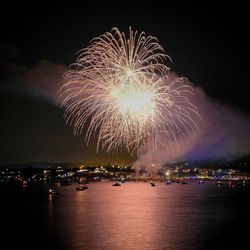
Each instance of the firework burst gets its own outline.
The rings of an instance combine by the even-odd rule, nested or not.
[[[92,135],[97,135],[97,151],[101,147],[109,151],[119,149],[125,149],[132,153],[148,143],[153,152],[164,133],[167,140],[161,143],[167,143],[180,135],[187,136],[190,131],[196,132],[197,127],[192,116],[198,114],[198,110],[190,101],[189,96],[192,92],[192,86],[185,84],[185,78],[177,78],[170,80],[169,74],[170,70],[165,64],[166,59],[170,59],[158,42],[155,37],[147,36],[143,33],[133,32],[130,28],[128,37],[116,28],[92,40],[90,46],[80,51],[76,62],[71,65],[64,77],[64,83],[59,92],[62,100],[62,105],[66,107],[65,116],[66,122],[73,125],[75,134],[81,134],[85,125],[87,127],[85,139],[88,143]]]

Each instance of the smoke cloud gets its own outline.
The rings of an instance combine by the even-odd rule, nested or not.
[[[20,77],[20,81],[22,82],[23,86],[27,88],[33,95],[38,96],[44,97],[53,102],[54,104],[59,105],[59,101],[57,92],[62,83],[62,77],[66,69],[64,65],[58,64],[54,64],[48,61],[40,61],[36,66],[30,69],[21,76]]]
[[[58,90],[62,83],[62,79],[63,75],[66,70],[65,66],[61,64],[55,64],[47,60],[40,60],[35,66],[31,67],[24,65],[12,63],[5,63],[1,66],[4,68],[4,72],[7,77],[8,84],[5,84],[5,91],[18,94],[25,95],[29,95],[35,98],[42,98],[56,105],[60,104],[58,96]]]
[[[153,160],[149,149],[145,148],[142,150],[142,154],[138,156],[138,160],[134,164],[135,168],[145,167],[148,169],[154,169],[170,161],[177,160],[205,160],[222,158],[231,159],[238,156],[242,156],[250,153],[250,135],[249,131],[250,125],[250,118],[241,112],[230,107],[228,107],[217,102],[208,97],[201,87],[194,87],[194,95],[191,100],[198,108],[202,119],[197,119],[196,122],[199,128],[198,133],[190,133],[187,139],[183,138],[184,137],[177,138],[177,144],[174,142],[170,143],[167,148],[163,146],[159,145],[157,150],[153,158]]]

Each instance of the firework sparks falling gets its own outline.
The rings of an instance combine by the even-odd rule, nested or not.
[[[165,64],[166,59],[171,59],[165,53],[155,37],[150,36],[146,37],[144,33],[133,32],[130,28],[128,38],[116,28],[112,30],[92,40],[90,46],[80,51],[76,61],[66,73],[64,78],[65,82],[59,92],[62,99],[62,105],[66,107],[65,115],[66,121],[73,125],[75,134],[82,133],[84,126],[88,124],[86,139],[88,143],[92,135],[97,135],[97,150],[101,147],[109,151],[116,149],[125,149],[132,153],[141,147],[150,144],[151,149],[155,150],[162,134],[166,134],[169,140],[180,136],[187,136],[189,132],[198,130],[192,115],[198,116],[198,109],[190,102],[189,95],[193,93],[191,86],[187,85],[184,78],[177,78],[171,81],[169,75],[170,70]]]

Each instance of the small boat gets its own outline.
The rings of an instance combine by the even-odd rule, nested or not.
[[[172,184],[171,183],[171,180],[167,180],[165,184],[168,185]]]
[[[119,182],[117,182],[112,185],[113,186],[121,186],[121,183]]]
[[[155,183],[151,181],[151,183],[150,181],[151,186],[155,187],[157,185]]]
[[[77,188],[76,186],[76,191],[82,191],[88,189],[88,187],[86,186],[78,186]]]

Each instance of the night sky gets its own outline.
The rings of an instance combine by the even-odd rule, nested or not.
[[[72,127],[66,126],[63,117],[63,111],[58,102],[56,95],[63,72],[76,58],[76,51],[89,45],[91,39],[109,30],[113,27],[117,27],[122,31],[128,32],[129,26],[140,31],[145,31],[146,35],[156,36],[168,55],[172,58],[171,69],[181,76],[186,76],[196,86],[202,88],[208,97],[215,102],[238,112],[245,117],[249,117],[250,112],[249,97],[249,44],[248,31],[249,15],[247,7],[237,2],[220,7],[216,5],[183,5],[163,4],[153,1],[149,4],[144,1],[140,3],[123,1],[111,4],[88,3],[84,0],[82,5],[70,2],[55,5],[42,3],[26,4],[9,3],[2,7],[2,12],[6,14],[1,16],[0,67],[1,72],[0,79],[1,122],[0,137],[0,165],[11,163],[21,163],[38,161],[95,163],[102,162],[130,162],[135,160],[125,153],[115,154],[95,153],[95,140],[87,147],[82,136],[73,136]]]

